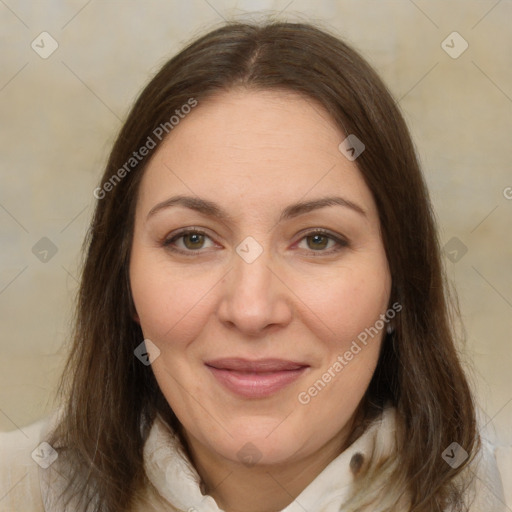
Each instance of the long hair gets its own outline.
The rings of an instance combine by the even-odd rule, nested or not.
[[[51,439],[65,465],[69,484],[64,496],[77,498],[84,511],[88,504],[94,511],[115,512],[128,510],[146,483],[143,465],[143,445],[157,412],[174,428],[179,424],[157,385],[153,372],[134,356],[134,349],[144,340],[140,327],[134,320],[128,270],[138,188],[150,154],[127,167],[131,157],[164,122],[170,130],[169,118],[184,105],[204,101],[211,95],[235,88],[294,91],[322,105],[345,134],[353,134],[365,144],[365,150],[355,161],[376,202],[380,218],[382,237],[392,278],[391,304],[397,302],[404,307],[396,319],[394,332],[384,338],[377,368],[364,399],[366,406],[388,402],[397,407],[397,470],[389,479],[390,488],[402,481],[411,497],[411,512],[445,510],[449,503],[456,510],[464,510],[463,488],[455,482],[479,448],[473,399],[456,349],[433,212],[408,129],[393,99],[379,77],[357,52],[333,35],[307,24],[283,23],[248,24],[231,22],[199,38],[166,63],[140,94],[117,137],[104,172],[88,237],[77,307],[74,339],[61,386],[66,399],[63,415]],[[455,470],[442,460],[442,451],[455,441],[472,456]]]

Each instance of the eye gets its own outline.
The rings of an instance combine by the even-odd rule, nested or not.
[[[329,253],[334,252],[348,246],[348,242],[339,237],[335,236],[329,232],[322,230],[316,230],[307,234],[299,241],[298,248],[312,251]]]
[[[161,245],[173,251],[187,254],[198,253],[202,250],[212,248],[216,245],[210,237],[203,231],[189,228],[181,231],[165,239]],[[344,247],[348,246],[348,242],[340,237],[333,234],[327,231],[318,229],[308,233],[299,240],[297,247],[304,250],[320,253],[330,253],[338,251]]]
[[[214,246],[214,244],[210,237],[204,232],[194,229],[187,229],[189,230],[184,230],[165,240],[163,244],[166,247],[172,250],[180,252],[197,252],[202,249],[210,248]]]

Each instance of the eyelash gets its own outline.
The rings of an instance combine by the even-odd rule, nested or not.
[[[335,235],[329,231],[324,229],[318,228],[304,233],[297,243],[298,243],[310,236],[319,235],[324,236],[333,241],[337,244],[337,246],[328,250],[307,250],[312,256],[316,257],[333,254],[349,246],[349,242],[344,239]],[[203,235],[206,237],[211,239],[208,234],[201,230],[196,228],[185,228],[162,242],[162,245],[173,252],[192,257],[202,255],[202,249],[194,250],[186,250],[180,249],[172,245],[175,242],[186,235],[193,234]]]

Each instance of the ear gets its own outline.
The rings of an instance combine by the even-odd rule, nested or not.
[[[140,325],[140,319],[135,307],[133,300],[130,300],[130,314],[132,318],[132,320]]]
[[[133,321],[140,325],[140,319],[135,307],[134,301],[131,292],[131,288],[128,276],[127,278],[127,282],[128,288],[130,294],[129,301],[129,307],[130,315]]]

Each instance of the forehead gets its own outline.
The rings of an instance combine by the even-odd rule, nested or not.
[[[259,91],[240,89],[218,94],[201,103],[174,128],[156,151],[148,165],[141,186],[140,202],[164,200],[169,193],[190,193],[215,200],[244,198],[247,204],[272,206],[279,202],[294,202],[309,195],[315,197],[336,192],[348,194],[371,211],[374,207],[373,199],[356,164],[345,158],[338,148],[345,136],[322,106],[313,100],[292,92],[278,91]]]
[[[171,148],[187,154],[188,158],[201,159],[204,155],[196,150],[200,149],[215,157],[214,161],[223,162],[239,158],[247,164],[249,157],[265,156],[273,160],[291,162],[294,155],[287,150],[301,149],[300,158],[305,158],[307,153],[330,150],[334,152],[343,136],[322,106],[312,100],[292,92],[278,91],[261,91],[241,89],[236,89],[217,94],[201,103],[169,134],[161,149]]]

